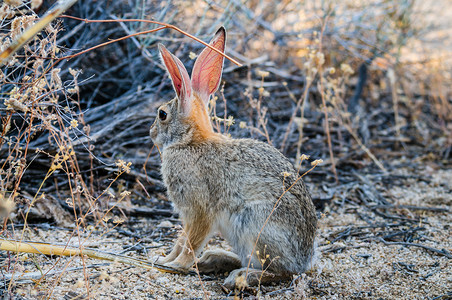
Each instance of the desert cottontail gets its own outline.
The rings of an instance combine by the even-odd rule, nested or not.
[[[173,100],[159,107],[156,119],[150,130],[152,141],[160,148],[162,161],[161,172],[170,198],[182,218],[183,232],[169,255],[158,261],[172,267],[185,270],[191,267],[209,239],[215,232],[219,232],[233,248],[235,253],[220,250],[206,251],[196,265],[203,271],[233,270],[224,283],[229,286],[235,285],[237,278],[246,278],[249,284],[255,284],[258,280],[266,281],[305,271],[310,264],[314,253],[314,241],[317,223],[315,209],[308,191],[290,161],[276,149],[266,143],[251,139],[233,139],[214,132],[212,127],[207,108],[210,96],[219,88],[224,57],[206,46],[194,64],[191,79],[181,61],[167,50],[163,45],[159,44],[161,58],[170,76],[177,95]],[[222,26],[217,32],[210,45],[221,51],[225,49],[226,33]]]

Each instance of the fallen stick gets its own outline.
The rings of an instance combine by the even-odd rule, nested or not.
[[[63,0],[57,2],[44,16],[40,18],[38,22],[29,28],[21,35],[7,47],[4,51],[0,53],[0,65],[4,64],[7,60],[11,56],[26,43],[46,27],[50,23],[58,17],[65,11],[73,5],[77,0]]]
[[[132,205],[133,206],[128,207],[125,205],[118,204],[114,203],[109,203],[109,206],[112,207],[113,212],[120,210],[123,210],[126,214],[127,215],[137,216],[150,217],[154,217],[158,216],[169,217],[177,216],[177,215],[173,210],[167,209],[158,209],[143,207],[136,206]]]
[[[49,243],[21,241],[23,242],[1,238],[0,239],[0,250],[16,252],[17,253],[31,253],[48,255],[67,256],[86,256],[91,258],[117,262],[148,269],[156,269],[162,272],[181,274],[189,274],[196,275],[196,272],[192,271],[184,272],[184,271],[147,261],[133,258],[126,256],[92,249],[86,248],[78,248],[61,245],[53,245]]]
[[[400,209],[417,210],[421,210],[439,212],[447,212],[451,211],[447,208],[439,207],[413,206],[414,205],[396,205],[388,204],[386,205],[374,205],[369,207],[371,208],[375,208],[394,209]]]
[[[0,275],[0,289],[8,285],[10,281],[14,279],[14,282],[22,284],[25,283],[33,283],[42,278],[52,276],[59,273],[64,271],[69,272],[80,270],[84,270],[84,267],[76,267],[72,268],[69,268],[65,270],[60,270],[62,269],[56,270],[54,269],[46,271],[40,271],[24,273],[9,273]],[[111,263],[104,263],[100,264],[94,264],[85,267],[87,268],[95,268],[105,266],[107,266]]]
[[[381,238],[376,239],[382,242],[386,245],[397,245],[412,246],[422,248],[429,251],[433,252],[439,255],[444,256],[450,259],[452,259],[452,255],[450,252],[445,249],[441,249],[441,250],[427,246],[422,244],[405,242],[389,242]]]

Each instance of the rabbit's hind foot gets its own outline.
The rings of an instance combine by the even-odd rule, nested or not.
[[[216,249],[214,250],[209,250],[205,251],[197,263],[198,270],[202,273],[222,273],[229,272],[236,269],[241,267],[241,262],[239,258],[235,253],[228,251],[220,249]]]
[[[244,267],[244,268],[237,269],[231,272],[225,280],[223,285],[227,288],[231,290],[235,288],[240,289],[250,286],[256,286],[280,280],[284,280],[290,278],[290,274],[277,274],[257,269],[248,268]]]

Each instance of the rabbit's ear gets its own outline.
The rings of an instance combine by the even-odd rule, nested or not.
[[[222,73],[224,57],[208,47],[207,47],[201,52],[194,65],[191,78],[192,89],[197,92],[207,107],[210,95],[214,93],[218,89],[220,82]],[[226,33],[224,27],[220,27],[211,41],[210,45],[222,52],[224,52],[226,39]]]
[[[190,110],[192,91],[190,79],[189,75],[181,61],[175,56],[166,49],[166,47],[159,43],[158,45],[161,58],[169,74],[172,81],[173,86],[179,100],[179,107],[183,113],[188,114]]]

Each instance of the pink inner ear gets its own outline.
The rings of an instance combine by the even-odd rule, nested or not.
[[[221,78],[223,66],[224,57],[208,47],[206,47],[201,53],[194,64],[191,81],[192,87],[201,97],[204,102],[208,101],[210,95],[214,93],[218,89]],[[210,43],[210,45],[224,53],[226,36],[224,28],[222,26],[217,32],[215,36]]]
[[[191,85],[189,75],[181,61],[167,50],[162,44],[159,44],[159,48],[162,59],[164,63],[172,81],[174,88],[179,99],[183,101],[188,101],[191,97],[192,92]]]
[[[190,78],[183,64],[178,58],[173,55],[172,55],[177,65],[181,75],[182,75],[182,90],[184,94],[183,98],[190,99],[191,97],[192,91]]]

